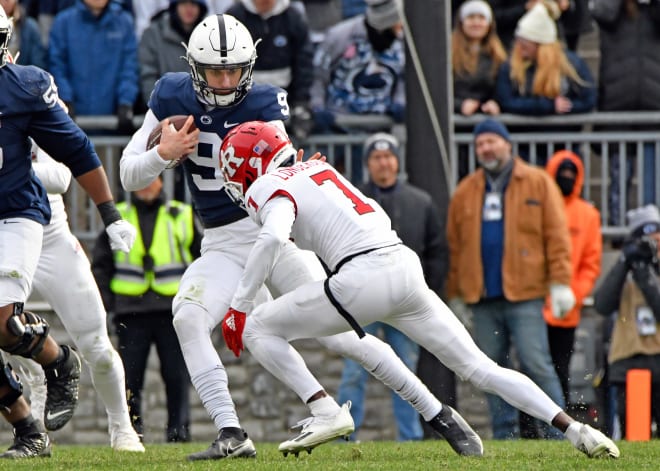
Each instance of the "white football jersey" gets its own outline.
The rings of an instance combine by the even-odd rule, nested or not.
[[[70,184],[72,177],[70,170],[63,164],[56,161],[40,148],[35,145],[32,151],[36,153],[33,162],[33,168],[36,174],[46,189],[51,210],[51,217],[50,224],[44,229],[48,230],[53,227],[67,226],[67,216],[63,199],[62,194],[66,192]]]
[[[296,210],[296,218],[292,228],[291,237],[298,247],[314,251],[332,270],[345,257],[367,250],[400,243],[398,236],[391,228],[391,221],[382,208],[373,200],[364,195],[330,165],[319,160],[313,160],[282,168],[273,173],[261,176],[251,185],[245,196],[246,206],[249,214],[258,224],[262,224],[260,211],[269,200],[278,196],[285,196],[292,201]]]

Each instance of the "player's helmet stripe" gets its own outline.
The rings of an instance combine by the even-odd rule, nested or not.
[[[223,14],[218,14],[219,33],[220,37],[220,53],[221,57],[227,57],[227,46],[226,29],[225,22]]]

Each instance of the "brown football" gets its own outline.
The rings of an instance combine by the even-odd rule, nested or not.
[[[163,120],[152,130],[148,138],[147,145],[147,151],[159,145],[162,132],[162,124]],[[174,115],[167,118],[170,122],[170,126],[173,126],[176,130],[180,130],[184,125],[189,115]],[[178,159],[172,160],[166,168],[174,168],[187,158],[187,155],[183,155]],[[197,129],[194,120],[188,131],[191,132]]]

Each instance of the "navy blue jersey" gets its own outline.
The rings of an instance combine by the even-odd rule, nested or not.
[[[12,217],[24,217],[47,225],[50,219],[50,212],[45,189],[32,170],[30,137],[51,156],[67,165],[75,177],[101,166],[100,161],[87,137],[70,118],[58,103],[57,89],[51,76],[37,67],[8,64],[0,69],[0,219]]]
[[[286,91],[269,85],[254,85],[242,101],[233,106],[207,110],[203,104],[199,102],[194,91],[190,73],[166,73],[156,84],[149,101],[149,107],[159,120],[176,115],[193,115],[196,125],[200,131],[199,142],[196,154],[190,155],[183,163],[186,178],[194,203],[195,208],[205,226],[210,227],[219,225],[226,221],[236,220],[248,215],[230,200],[223,190],[223,179],[220,169],[220,148],[224,137],[232,127],[244,122],[256,120],[267,121],[289,119],[289,110]]]

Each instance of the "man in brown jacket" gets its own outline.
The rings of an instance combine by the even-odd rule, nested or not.
[[[542,311],[545,295],[550,294],[553,311],[558,318],[573,307],[575,299],[570,287],[571,274],[570,243],[562,197],[556,184],[543,169],[532,166],[513,156],[509,133],[503,124],[493,119],[488,119],[475,126],[474,133],[477,159],[481,167],[462,180],[451,200],[448,213],[447,234],[450,253],[450,267],[446,292],[452,308],[458,315],[470,308],[473,316],[472,332],[479,347],[492,359],[502,366],[511,365],[510,350],[515,347],[522,372],[526,374],[559,405],[565,406],[561,387],[550,356],[546,327]],[[518,411],[496,396],[488,395],[494,439],[506,439],[519,437]],[[552,428],[543,426],[540,434],[549,438],[562,438]]]

